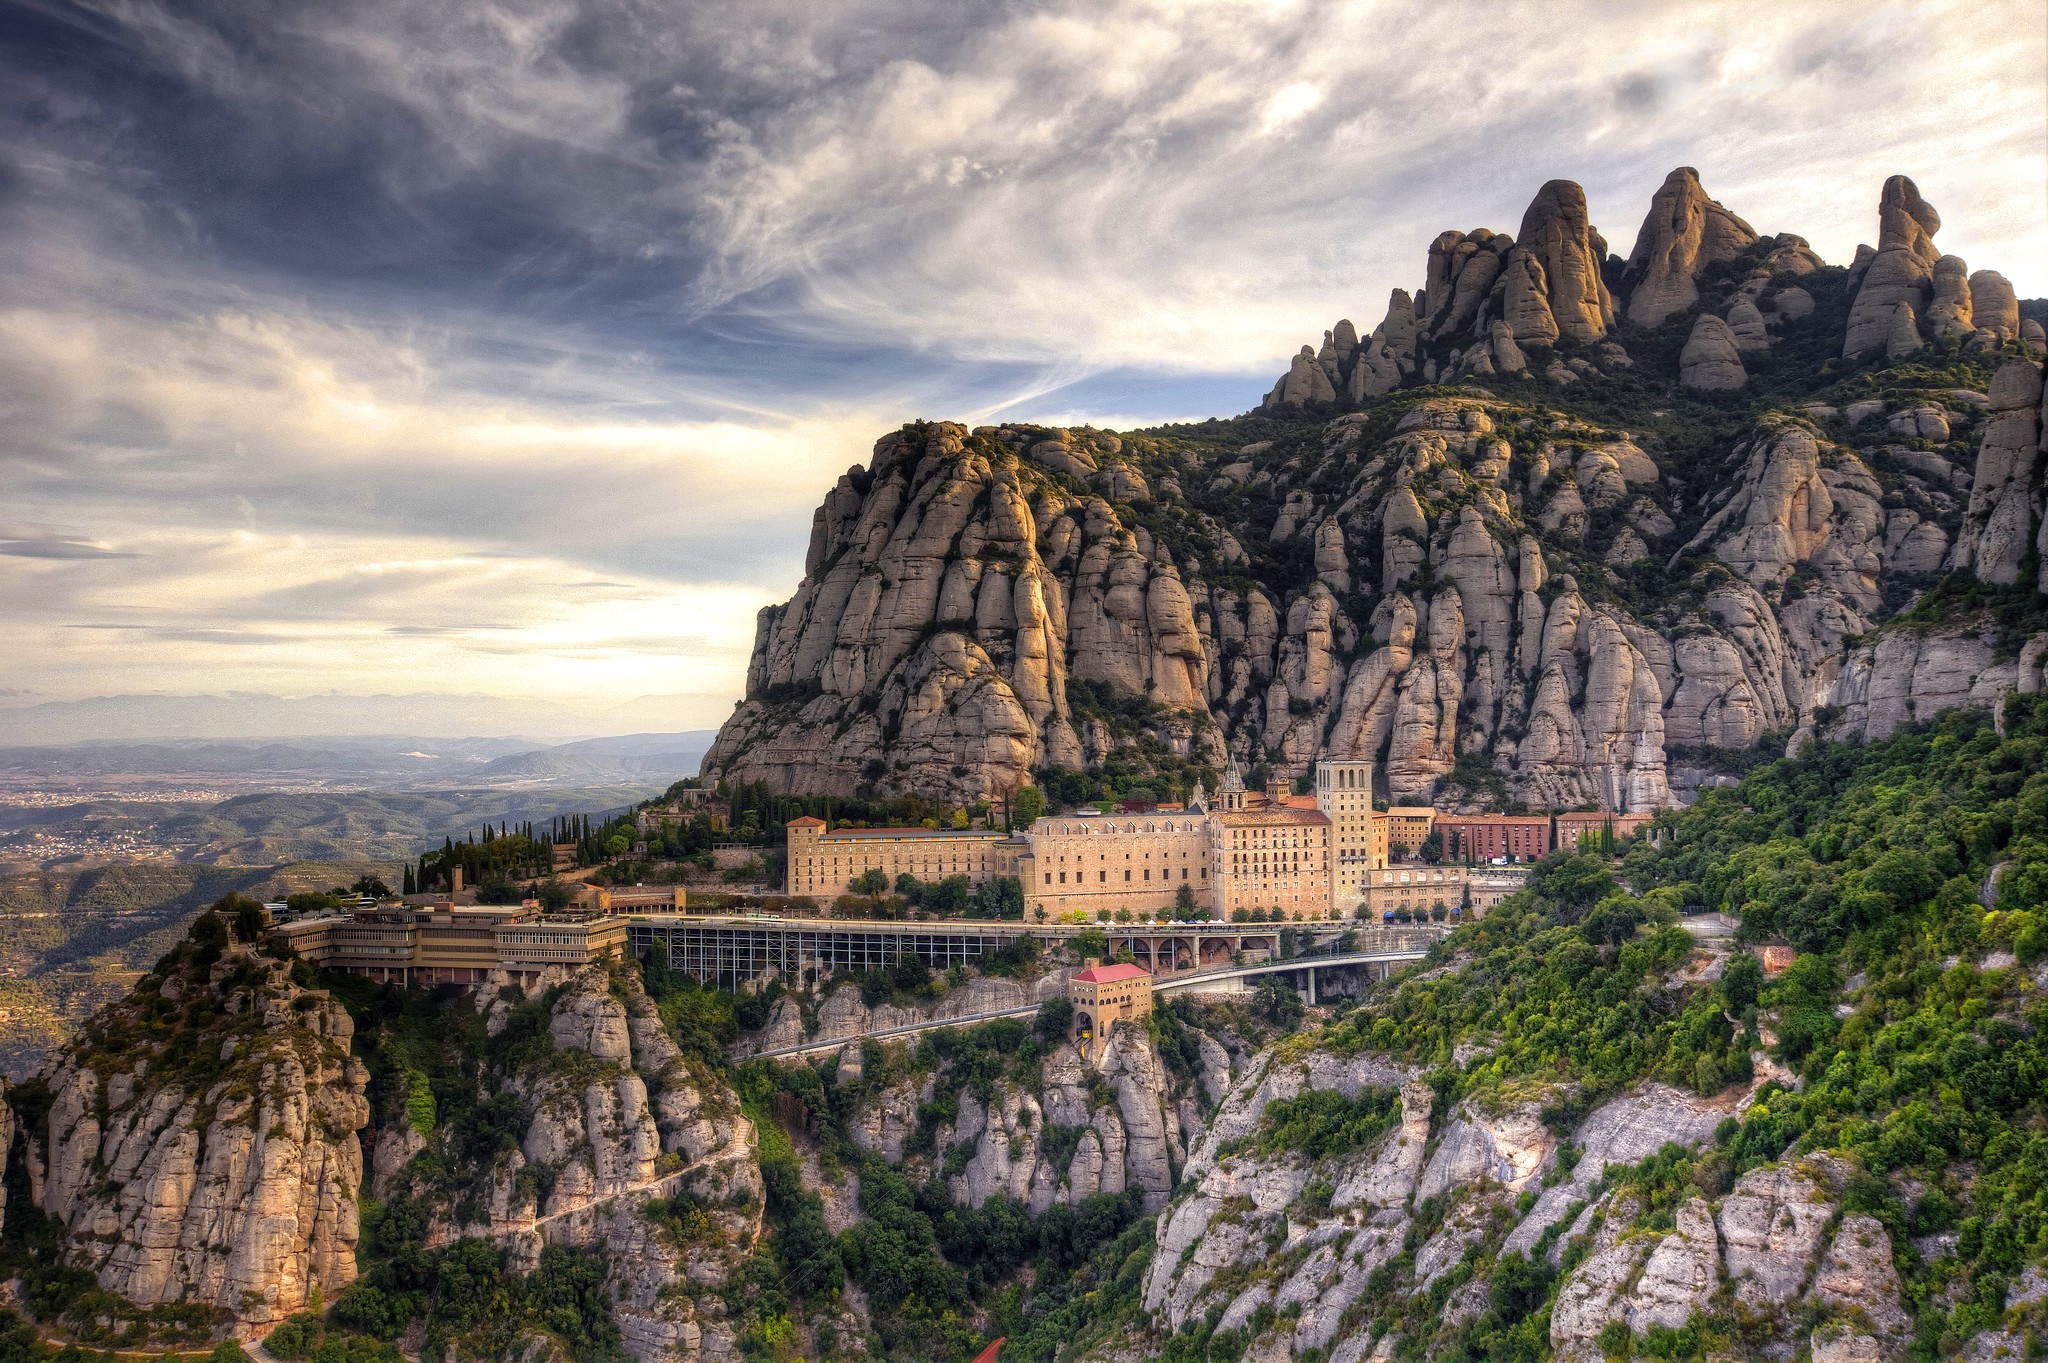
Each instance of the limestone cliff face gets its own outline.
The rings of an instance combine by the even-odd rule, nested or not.
[[[1205,1115],[1224,1094],[1234,1062],[1228,1049],[1205,1033],[1194,1034],[1202,1058],[1199,1073],[1174,1076],[1142,1026],[1117,1029],[1097,1071],[1071,1046],[1054,1046],[1040,1063],[1038,1082],[1026,1086],[1006,1076],[984,1097],[971,1090],[957,1093],[955,1114],[937,1127],[930,1144],[938,1152],[959,1152],[945,1175],[956,1202],[977,1208],[994,1195],[1006,1195],[1036,1215],[1055,1205],[1075,1206],[1099,1194],[1138,1190],[1147,1211],[1165,1206],[1190,1145],[1206,1128]],[[979,977],[947,993],[935,1006],[863,1005],[856,987],[842,986],[819,999],[811,1028],[793,997],[779,999],[765,1027],[745,1044],[755,1052],[912,1024],[926,1019],[977,1016],[1065,996],[1067,970],[1060,968],[1030,983]],[[860,1148],[894,1163],[903,1162],[943,1076],[928,1072],[890,1081],[861,1099],[849,1122],[850,1136]],[[861,1079],[861,1048],[856,1041],[839,1056],[835,1072],[840,1084]]]
[[[1675,1330],[1732,1294],[1758,1335],[1788,1358],[1820,1318],[1812,1347],[1848,1333],[1890,1353],[1909,1335],[1887,1232],[1870,1217],[1836,1215],[1851,1167],[1830,1155],[1751,1170],[1722,1197],[1693,1196],[1676,1208],[1667,1229],[1657,1230],[1632,1192],[1605,1190],[1604,1169],[1635,1164],[1669,1146],[1704,1149],[1722,1121],[1745,1110],[1757,1085],[1708,1099],[1652,1083],[1601,1104],[1562,1141],[1540,1115],[1549,1093],[1441,1111],[1421,1075],[1380,1056],[1282,1046],[1250,1061],[1190,1156],[1179,1190],[1159,1220],[1142,1301],[1159,1336],[1213,1316],[1216,1330],[1244,1330],[1247,1355],[1275,1361],[1311,1357],[1346,1363],[1391,1356],[1394,1343],[1359,1306],[1369,1293],[1426,1294],[1474,1252],[1546,1254],[1555,1268],[1574,1244],[1584,1247],[1559,1287],[1550,1319],[1550,1345],[1559,1359],[1599,1360],[1601,1332],[1617,1320],[1640,1335],[1656,1325]],[[1398,1090],[1400,1119],[1375,1141],[1342,1155],[1316,1160],[1258,1141],[1267,1104],[1317,1089],[1354,1099],[1367,1089]],[[1437,1321],[1449,1331],[1487,1309],[1489,1286],[1483,1273],[1448,1294]],[[1559,1163],[1567,1145],[1577,1162]]]
[[[521,1141],[486,1168],[462,1170],[481,1197],[452,1200],[418,1174],[410,1162],[429,1146],[394,1112],[376,1134],[375,1180],[380,1197],[404,1190],[432,1207],[436,1242],[474,1236],[505,1247],[515,1267],[531,1269],[546,1244],[595,1249],[607,1257],[609,1306],[629,1352],[643,1363],[683,1363],[736,1356],[736,1332],[721,1295],[760,1236],[761,1183],[754,1132],[729,1088],[701,1064],[688,1061],[664,1028],[634,969],[612,971],[601,965],[542,982],[526,1008],[547,1004],[546,1030],[552,1049],[497,1079],[527,1115]],[[648,1212],[649,1202],[681,1196],[704,1210],[711,1228],[681,1242]],[[498,979],[475,993],[488,1032],[495,1035],[513,1022],[519,992]]]
[[[1681,168],[1659,190],[1628,262],[1609,256],[1575,184],[1544,185],[1514,237],[1484,229],[1442,234],[1428,249],[1423,291],[1393,290],[1385,318],[1364,338],[1345,320],[1301,352],[1256,418],[1140,433],[920,424],[882,439],[868,468],[849,470],[816,515],[805,577],[789,603],[763,611],[745,701],[719,734],[704,771],[802,792],[915,791],[961,800],[1007,793],[1045,766],[1084,767],[1141,744],[1211,765],[1227,751],[1296,775],[1318,758],[1374,758],[1390,798],[1647,809],[1683,796],[1707,754],[1801,731],[1820,706],[1857,707],[1870,669],[1850,653],[1945,570],[1967,569],[1998,585],[2048,571],[2048,521],[2039,508],[2041,370],[1998,278],[1932,251],[1938,219],[1903,179],[1884,188],[1879,249],[1845,276],[1791,235],[1759,236]],[[1879,315],[1906,357],[1979,356],[1970,387],[1911,385],[1835,401],[1745,397],[1816,355]],[[1980,698],[2003,683],[1988,658],[1958,683],[1958,653],[1915,655],[1902,694]],[[1667,407],[1704,393],[1714,442],[1703,450]],[[1596,420],[1574,394],[1597,385],[1609,395]],[[1662,375],[1645,374],[1628,347],[1661,356]],[[1668,754],[1692,749],[1677,792]]]
[[[330,1296],[355,1278],[362,1154],[357,1133],[367,1119],[365,1067],[349,1055],[352,1021],[337,1001],[290,983],[287,964],[236,950],[209,966],[173,966],[94,1019],[42,1077],[52,1099],[44,1127],[26,1132],[35,1200],[68,1231],[67,1253],[108,1290],[141,1305],[185,1303],[215,1307],[228,1319],[261,1326],[303,1308],[317,1290]]]
[[[1144,475],[1119,457],[1121,441],[1106,434],[1006,427],[975,430],[943,422],[884,437],[869,468],[849,470],[815,516],[806,577],[792,601],[762,612],[746,701],[722,731],[705,765],[796,791],[849,790],[865,781],[974,796],[1003,793],[1023,783],[1034,766],[1098,761],[1104,744],[1068,702],[1069,681],[1099,683],[1118,695],[1147,697],[1161,711],[1155,734],[1180,752],[1218,752],[1205,722],[1210,660],[1184,570],[1193,570],[1119,508],[1153,498]]]
[[[1965,509],[1972,459],[2004,468],[2034,409],[1988,417],[1969,394],[1843,413],[1830,409],[1768,415],[1747,426],[1712,468],[1671,476],[1628,434],[1494,397],[1430,397],[1408,402],[1376,442],[1353,416],[1306,429],[1293,452],[1137,450],[1151,485],[1193,489],[1124,523],[1115,505],[1076,497],[1045,471],[1052,442],[1022,428],[935,428],[921,436],[926,455],[970,474],[918,473],[966,504],[875,521],[868,543],[911,541],[933,519],[975,530],[1003,504],[1021,508],[1015,524],[1048,528],[1010,540],[998,567],[959,557],[937,574],[953,604],[933,605],[919,633],[878,608],[824,610],[845,562],[807,580],[792,603],[765,615],[753,692],[706,759],[706,770],[801,790],[850,789],[869,779],[884,787],[1000,794],[1041,766],[1094,764],[1120,740],[1066,700],[1070,678],[1157,705],[1151,729],[1185,753],[1213,761],[1223,747],[1299,770],[1320,757],[1376,758],[1393,799],[1459,798],[1445,783],[1463,753],[1485,754],[1513,793],[1538,805],[1649,809],[1670,803],[1669,747],[1743,749],[1769,732],[1790,733],[1820,704],[1838,704],[1848,644],[1890,614],[1900,582],[1926,578],[1973,538]],[[1262,502],[1277,507],[1260,555],[1303,565],[1290,591],[1248,584],[1225,513]],[[787,694],[800,672],[885,654],[895,657],[877,691]],[[1624,571],[1655,558],[1684,585],[1647,609],[1616,591]],[[971,660],[978,687],[900,689],[945,659]],[[978,573],[976,592],[1046,604],[1026,631],[959,584]],[[901,500],[878,482],[846,521],[893,515]],[[878,594],[914,575],[895,566],[867,577]],[[1019,451],[997,471],[972,447]],[[2035,531],[2031,502],[2020,496],[2019,535]]]

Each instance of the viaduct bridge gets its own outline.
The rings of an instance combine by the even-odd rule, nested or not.
[[[1051,947],[1087,932],[1106,939],[1108,955],[1124,951],[1155,976],[1155,989],[1179,988],[1178,977],[1224,980],[1269,969],[1301,969],[1302,957],[1276,962],[1283,930],[1310,953],[1344,944],[1351,964],[1416,960],[1443,932],[1435,927],[1395,928],[1327,921],[1292,924],[1219,923],[1035,924],[1017,920],[855,920],[802,917],[639,914],[629,920],[630,947],[636,956],[661,950],[670,968],[705,983],[735,985],[778,978],[796,987],[814,986],[836,972],[882,968],[911,952],[936,969],[969,964],[1027,937]]]

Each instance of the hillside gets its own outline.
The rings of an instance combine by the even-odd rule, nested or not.
[[[1060,1010],[782,1065],[730,1058],[738,1034],[754,1048],[1056,998],[1071,963],[1009,952],[985,977],[935,977],[913,962],[807,994],[712,994],[649,965],[430,994],[327,979],[337,1001],[298,1003],[305,968],[203,961],[228,935],[203,923],[141,986],[10,1099],[16,1126],[0,1265],[24,1274],[29,1302],[93,1340],[190,1340],[230,1326],[257,1331],[307,1297],[286,1267],[225,1294],[208,1253],[141,1278],[137,1253],[199,1207],[127,1175],[141,1113],[179,1111],[192,1094],[229,1094],[256,1015],[307,1016],[351,1048],[322,1139],[341,1161],[362,1140],[359,1252],[325,1312],[294,1315],[269,1340],[273,1355],[396,1360],[398,1345],[490,1359],[966,1358],[995,1333],[1029,1363],[1082,1360],[1773,1359],[1842,1363],[2026,1357],[2048,1322],[2047,930],[2040,882],[2048,870],[2048,701],[2015,696],[1994,716],[1961,709],[1873,744],[1820,744],[1660,818],[1661,845],[1637,845],[1618,866],[1584,854],[1548,858],[1528,891],[1454,933],[1418,968],[1303,1016],[1287,990],[1222,1001],[1174,1000],[1114,1039],[1098,1073],[1061,1040]],[[359,1229],[311,1199],[264,1262],[328,1258]],[[244,1117],[227,1106],[194,1140],[229,1149]],[[70,1225],[70,1258],[123,1298],[100,1299],[54,1256]],[[1768,975],[1753,947],[1775,940],[1798,954]],[[298,1064],[336,1066],[313,1036]],[[114,1178],[77,1178],[96,1150]],[[289,1118],[271,1136],[304,1142]]]
[[[18,1078],[32,1071],[98,1008],[122,996],[186,931],[194,916],[209,904],[235,892],[261,900],[282,899],[296,892],[329,890],[365,874],[388,878],[400,874],[397,862],[365,861],[258,867],[131,864],[0,878],[0,1074]]]
[[[523,771],[518,785],[415,791],[260,791],[219,800],[90,799],[71,802],[0,806],[0,865],[60,870],[96,863],[148,858],[213,865],[287,864],[296,861],[405,860],[425,846],[488,824],[544,822],[559,815],[624,808],[663,791],[669,781],[619,774],[631,761],[575,756],[545,761]],[[649,769],[666,769],[674,764],[656,761]]]
[[[1810,732],[1881,737],[1903,720],[2040,684],[2039,518],[2030,498],[2039,458],[2040,328],[2000,277],[1937,251],[1938,217],[1902,176],[1883,187],[1877,244],[1847,266],[1825,264],[1795,235],[1760,236],[1681,169],[1657,192],[1629,259],[1610,255],[1575,184],[1553,181],[1531,205],[1517,234],[1445,232],[1429,249],[1425,289],[1394,290],[1383,321],[1364,339],[1344,320],[1297,356],[1260,411],[1231,419],[1131,432],[919,422],[882,438],[869,465],[844,474],[814,516],[804,579],[788,603],[762,611],[744,700],[705,759],[705,771],[796,792],[937,791],[966,800],[1086,772],[1072,791],[1180,788],[1230,754],[1298,776],[1315,757],[1375,758],[1392,799],[1659,808]],[[1944,602],[1897,632],[1882,629],[1938,585]]]

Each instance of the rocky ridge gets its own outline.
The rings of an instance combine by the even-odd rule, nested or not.
[[[23,1127],[23,1152],[34,1203],[66,1231],[65,1252],[108,1291],[140,1306],[186,1305],[210,1308],[221,1323],[263,1327],[354,1281],[363,1158],[357,1133],[367,1121],[366,1069],[350,1052],[353,1022],[338,1001],[292,982],[289,964],[233,945],[213,959],[185,943],[127,999],[98,1014],[34,1083],[47,1100],[47,1115]]]
[[[519,1142],[487,1166],[463,1171],[477,1197],[450,1199],[426,1173],[437,1142],[420,1136],[399,1109],[385,1114],[373,1137],[373,1188],[380,1199],[405,1194],[433,1208],[429,1245],[475,1237],[505,1248],[515,1269],[531,1270],[548,1244],[602,1252],[607,1265],[605,1290],[626,1351],[642,1363],[676,1363],[737,1357],[736,1329],[721,1298],[761,1234],[762,1188],[753,1128],[726,1084],[676,1046],[635,972],[598,965],[570,974],[551,970],[524,992],[507,978],[493,979],[473,992],[487,1035],[501,1036],[523,1010],[544,1010],[548,1047],[501,1078],[526,1118]],[[680,1197],[704,1211],[709,1223],[685,1241],[663,1226],[649,1205]]]
[[[1450,1276],[1477,1253],[1540,1255],[1567,1267],[1549,1318],[1548,1344],[1557,1359],[1593,1362],[1614,1352],[1602,1333],[1619,1321],[1635,1334],[1679,1329],[1732,1294],[1753,1333],[1770,1337],[1769,1356],[1790,1358],[1810,1330],[1814,1349],[1844,1333],[1893,1354],[1908,1333],[1888,1235],[1868,1216],[1838,1214],[1848,1168],[1830,1155],[1750,1170],[1722,1196],[1688,1198],[1662,1231],[1627,1183],[1608,1185],[1602,1169],[1633,1165],[1669,1148],[1698,1151],[1754,1102],[1757,1084],[1709,1100],[1653,1083],[1598,1106],[1563,1137],[1540,1114],[1556,1096],[1539,1088],[1503,1104],[1468,1101],[1438,1113],[1431,1088],[1403,1066],[1373,1055],[1339,1056],[1296,1042],[1253,1059],[1189,1160],[1181,1190],[1161,1218],[1142,1300],[1161,1336],[1202,1323],[1239,1332],[1248,1357],[1276,1360],[1312,1357],[1347,1363],[1386,1356],[1397,1341],[1370,1328],[1389,1291],[1429,1294],[1441,1279],[1462,1283],[1448,1294],[1440,1322],[1453,1328],[1486,1309],[1486,1282]],[[1399,1122],[1369,1145],[1335,1158],[1313,1160],[1254,1140],[1268,1103],[1320,1089],[1351,1099],[1371,1088],[1399,1089]]]
[[[840,1085],[860,1085],[862,1095],[847,1119],[849,1136],[859,1149],[901,1166],[914,1147],[952,1155],[940,1162],[956,1203],[973,1208],[1003,1194],[1037,1216],[1056,1204],[1075,1207],[1099,1194],[1138,1190],[1146,1211],[1164,1206],[1189,1149],[1207,1128],[1207,1118],[1245,1058],[1206,1032],[1191,1032],[1200,1060],[1191,1075],[1175,1076],[1144,1027],[1121,1027],[1114,1033],[1098,1071],[1069,1043],[1051,1044],[1029,1084],[1006,1074],[985,1091],[953,1090],[943,1067],[890,1067],[865,1085],[863,1044],[854,1041],[825,1064]],[[1054,969],[1030,983],[984,977],[972,979],[931,1007],[862,1004],[857,987],[840,986],[816,1002],[814,1027],[807,1031],[795,996],[779,998],[765,1027],[747,1040],[748,1048],[760,1050],[935,1018],[968,1016],[1065,996],[1066,969]],[[943,1087],[950,1113],[933,1124],[930,1113]]]
[[[963,800],[1004,794],[1046,767],[1089,768],[1138,747],[1152,763],[1214,768],[1227,752],[1296,774],[1317,758],[1376,758],[1390,798],[1644,809],[1671,802],[1675,749],[1687,771],[1846,710],[1872,734],[1901,714],[2021,687],[2020,640],[1999,634],[1983,659],[1965,619],[1921,642],[1892,699],[1867,700],[1874,632],[1944,572],[2031,586],[2047,529],[2031,493],[2040,465],[2040,367],[2008,285],[1929,251],[1938,219],[1903,178],[1885,186],[1878,247],[1858,271],[1826,266],[1799,237],[1758,235],[1679,169],[1658,192],[1627,262],[1609,255],[1576,185],[1546,184],[1513,238],[1484,229],[1443,234],[1430,246],[1422,291],[1395,290],[1385,319],[1364,339],[1345,321],[1296,358],[1258,416],[1151,432],[917,423],[880,440],[868,467],[848,470],[815,515],[804,580],[789,603],[763,611],[744,700],[705,759],[705,771],[805,793],[914,790]],[[1902,305],[1916,317],[1912,343],[1835,397],[1874,315],[1896,331]]]

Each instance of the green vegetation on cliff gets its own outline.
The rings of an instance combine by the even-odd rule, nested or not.
[[[1817,745],[1658,821],[1662,844],[1632,849],[1617,882],[1595,858],[1562,854],[1541,864],[1529,890],[1441,945],[1435,964],[1363,1004],[1324,1035],[1324,1045],[1388,1052],[1426,1067],[1442,1099],[1503,1097],[1537,1083],[1555,1095],[1548,1115],[1563,1132],[1607,1094],[1652,1077],[1711,1094],[1750,1075],[1752,1048],[1772,1050],[1799,1083],[1770,1085],[1741,1121],[1726,1121],[1714,1148],[1694,1156],[1675,1148],[1621,1177],[1638,1188],[1644,1222],[1668,1227],[1674,1207],[1689,1194],[1723,1195],[1744,1170],[1811,1152],[1836,1151],[1853,1166],[1843,1208],[1875,1217],[1889,1232],[1913,1328],[1912,1358],[1934,1360],[2002,1321],[2008,1284],[2048,1258],[2048,1005],[2035,971],[2048,953],[2048,703],[2015,696],[2001,717],[1959,711],[1871,746]],[[1562,1278],[1532,1254],[1474,1261],[1493,1276],[1489,1310],[1466,1326],[1452,1358],[1546,1357],[1549,1302]],[[1722,911],[1739,921],[1736,945],[1788,940],[1800,955],[1769,982],[1748,953],[1733,954],[1717,983],[1696,982],[1687,972],[1695,942],[1678,924],[1677,909]],[[1687,1358],[1746,1346],[1738,1319],[1717,1317],[1653,1339],[1657,1356]],[[1383,1293],[1374,1306],[1411,1338],[1431,1333],[1425,1301],[1404,1306]],[[1460,1044],[1487,1048],[1462,1066],[1453,1059]]]

